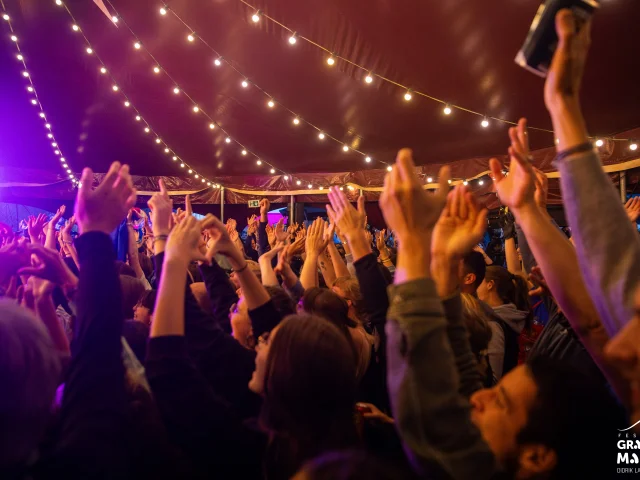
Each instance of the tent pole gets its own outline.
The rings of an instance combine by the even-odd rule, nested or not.
[[[291,225],[293,222],[294,224],[294,203],[295,199],[294,195],[290,195],[290,207],[289,220],[288,224]]]
[[[221,186],[220,203],[220,219],[224,224],[224,190],[225,192],[224,186]]]
[[[360,196],[363,196],[363,190],[361,187],[359,191],[360,192]]]
[[[626,171],[622,171],[621,173],[620,171],[620,182],[619,180],[620,194],[621,200],[623,204],[627,202],[626,195]]]

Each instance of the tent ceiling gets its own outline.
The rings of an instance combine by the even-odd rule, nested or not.
[[[228,67],[213,67],[214,55],[199,41],[187,42],[188,29],[171,15],[160,16],[158,0],[112,0],[115,7],[166,70],[213,119],[256,154],[285,172],[344,172],[385,167],[378,160],[391,162],[398,147],[413,146],[419,164],[447,162],[504,153],[507,127],[494,122],[484,130],[479,117],[459,111],[445,117],[441,104],[415,96],[411,102],[403,101],[403,90],[378,81],[366,86],[362,72],[340,61],[328,68],[325,54],[302,41],[290,47],[286,30],[266,21],[251,23],[251,10],[239,0],[219,0],[203,2],[169,1],[171,8],[248,78],[306,120],[374,158],[370,165],[354,152],[344,153],[336,142],[318,140],[316,131],[307,125],[293,126],[291,115],[281,108],[268,109],[266,96],[255,87],[241,88],[242,77]],[[430,2],[418,0],[257,0],[257,7],[289,27],[333,51],[398,82],[460,106],[512,121],[525,114],[533,126],[552,128],[542,101],[542,81],[512,63],[539,4],[538,0],[505,0],[501,1],[453,0]],[[72,31],[70,17],[51,0],[4,0],[14,19],[35,85],[67,159],[75,171],[86,165],[103,172],[115,158],[130,163],[136,175],[180,175],[180,170],[143,131],[105,76],[100,75],[95,55],[86,55],[81,35]],[[208,177],[265,174],[267,170],[256,165],[255,157],[240,155],[241,147],[226,144],[220,129],[210,130],[205,116],[193,113],[184,94],[174,95],[169,77],[152,73],[154,64],[144,52],[133,48],[134,39],[124,26],[115,27],[91,0],[66,1],[83,30],[121,87],[164,141],[184,159]],[[595,19],[592,51],[583,88],[584,108],[592,134],[613,134],[640,126],[640,94],[638,90],[640,44],[637,40],[636,21],[640,16],[640,2],[607,0]],[[0,50],[0,84],[3,98],[0,119],[0,150],[4,164],[59,171],[39,121],[27,99],[13,49],[5,42]],[[543,148],[553,145],[551,133],[532,132],[532,147]]]

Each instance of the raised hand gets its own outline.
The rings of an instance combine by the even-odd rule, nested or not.
[[[542,271],[537,265],[531,269],[529,276],[529,281],[538,286],[534,289],[529,291],[529,296],[552,296],[547,283],[543,276]]]
[[[267,198],[263,198],[260,202],[260,222],[264,222],[268,221],[268,214],[267,216],[270,206],[270,202]]]
[[[169,235],[165,248],[165,263],[174,260],[186,265],[193,261],[202,261],[208,263],[209,261],[204,253],[200,250],[201,234],[203,227],[203,222],[197,220],[191,215],[189,215],[173,229]]]
[[[640,215],[640,197],[633,197],[627,201],[625,205],[625,210],[628,216],[629,220],[633,223],[635,223]]]
[[[122,165],[118,162],[113,162],[102,182],[96,189],[92,191],[93,173],[91,169],[85,168],[82,173],[81,184],[76,198],[75,209],[75,214],[81,234],[91,231],[100,231],[109,235],[125,217],[128,211],[135,203],[137,196],[129,171],[129,165]]]
[[[518,127],[509,128],[510,143],[509,154],[511,160],[509,176],[505,176],[502,172],[502,165],[496,158],[490,159],[490,167],[495,187],[501,202],[512,210],[517,217],[517,210],[524,206],[533,204],[535,200],[535,175],[528,158],[528,145],[525,118],[519,120]]]
[[[310,226],[307,232],[305,249],[306,248],[307,255],[318,256],[326,249],[328,242],[324,237],[325,222],[321,217],[317,217],[313,223]]]
[[[55,231],[55,227],[59,221],[66,211],[66,207],[65,205],[61,205],[56,212],[52,218],[49,223],[49,229],[54,229]]]
[[[209,246],[206,257],[210,259],[218,253],[228,257],[234,269],[242,266],[244,262],[242,253],[236,247],[230,237],[225,225],[215,216],[209,214],[202,220],[203,228],[207,230],[209,235]]]
[[[548,190],[548,179],[546,175],[540,170],[534,167],[533,169],[534,173],[535,191],[534,197],[535,203],[542,209],[540,210],[546,211],[547,204]]]
[[[57,285],[63,286],[68,285],[76,285],[77,279],[64,261],[55,250],[49,249],[41,245],[31,244],[26,247],[31,255],[32,253],[36,260],[32,266],[28,266],[21,268],[18,272],[19,275],[32,275],[49,281]]]
[[[386,245],[385,232],[386,231],[382,230],[377,232],[376,237],[376,246],[380,254],[387,254],[388,257],[388,251]]]
[[[40,214],[36,217],[34,216],[30,216],[27,223],[29,237],[31,238],[31,242],[36,243],[40,243],[40,238],[43,233],[43,229],[46,222],[47,218],[44,214]]]
[[[323,238],[327,243],[328,244],[329,242],[333,242],[335,229],[335,223],[331,222],[329,224],[325,223],[325,227],[323,233]]]
[[[75,216],[72,216],[65,224],[64,228],[62,230],[61,228],[61,233],[60,233],[62,241],[66,243],[71,243],[73,240],[71,232],[72,232],[73,227],[76,223],[75,218]]]
[[[271,225],[267,224],[265,229],[267,234],[268,244],[272,247],[275,245],[276,241],[275,231],[273,227]]]
[[[352,206],[343,191],[336,187],[330,187],[328,197],[331,205],[326,205],[327,212],[331,222],[335,224],[342,234],[348,238],[355,233],[364,230],[366,223],[366,215],[364,205],[364,196],[359,196],[357,203],[357,209]]]
[[[226,223],[227,230],[230,232],[236,230],[237,228],[237,222],[235,219],[231,218],[229,218]]]
[[[229,236],[232,242],[237,242],[239,238],[239,234],[237,230],[235,229],[227,231],[229,232]]]
[[[282,243],[286,242],[289,236],[287,232],[284,227],[284,222],[283,218],[280,218],[278,222],[276,223],[274,231],[274,234],[277,242],[282,242]]]
[[[379,202],[384,217],[388,227],[394,231],[400,245],[404,242],[423,243],[434,227],[445,204],[448,190],[449,168],[445,166],[440,169],[439,175],[440,187],[435,194],[429,193],[423,189],[420,181],[415,172],[415,166],[410,149],[403,149],[399,151],[393,170],[385,177],[384,189]]]
[[[433,257],[439,256],[455,262],[473,250],[481,240],[487,228],[487,210],[478,206],[473,195],[463,185],[459,185],[448,194],[446,204],[433,232],[431,248]]]
[[[291,244],[289,249],[287,252],[290,257],[296,255],[302,254],[304,252],[306,243],[306,232],[302,229],[297,235],[295,241]]]
[[[173,203],[168,194],[163,180],[159,181],[160,192],[154,193],[147,203],[150,210],[151,221],[153,225],[153,233],[156,235],[168,235],[172,227],[172,211]]]

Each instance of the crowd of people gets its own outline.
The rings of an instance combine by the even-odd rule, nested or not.
[[[73,213],[58,233],[56,227],[67,212],[29,218],[24,237],[4,228],[0,234],[0,346],[0,477],[4,479],[89,478],[396,479],[400,478],[497,479],[613,478],[617,472],[616,442],[635,438],[640,418],[640,241],[635,225],[640,206],[635,200],[623,207],[588,136],[579,101],[579,88],[589,43],[589,24],[577,29],[572,12],[563,9],[556,20],[560,42],[544,88],[545,99],[558,141],[556,162],[572,239],[568,239],[546,212],[547,177],[531,164],[525,119],[509,130],[509,169],[493,158],[489,164],[496,192],[508,212],[503,223],[506,266],[496,264],[477,248],[487,228],[487,212],[463,184],[450,188],[448,166],[439,171],[439,189],[431,194],[420,184],[410,149],[400,149],[379,201],[387,230],[369,233],[362,196],[354,207],[339,188],[328,189],[327,218],[300,225],[268,222],[269,200],[260,201],[260,215],[248,219],[244,241],[235,220],[224,223],[211,214],[196,220],[187,197],[184,210],[176,209],[163,183],[147,203],[151,214],[140,223],[145,235],[136,235],[136,194],[127,165],[114,162],[101,183],[94,187],[92,170],[84,169]],[[129,233],[124,262],[117,260],[112,233],[123,223]]]

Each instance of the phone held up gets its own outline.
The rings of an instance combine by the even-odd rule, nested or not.
[[[558,11],[567,8],[572,10],[577,20],[577,26],[578,30],[587,22],[599,6],[598,0],[545,0],[540,6],[532,23],[526,39],[522,47],[516,55],[515,62],[522,67],[541,77],[546,77],[549,68],[558,43],[558,39],[555,26],[555,19]]]

